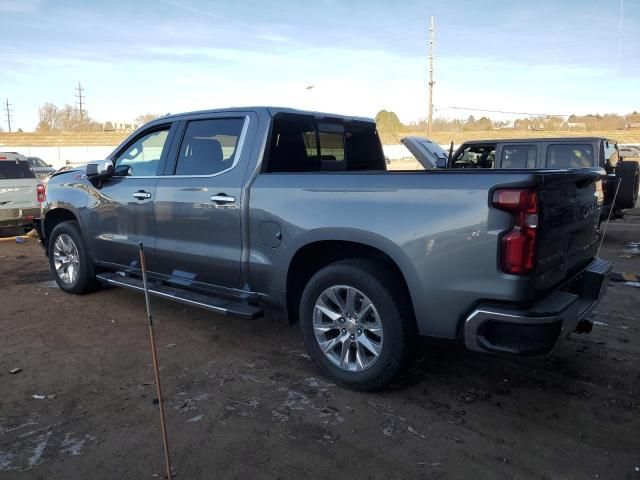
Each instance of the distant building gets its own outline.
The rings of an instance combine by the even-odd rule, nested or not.
[[[626,123],[625,126],[626,129],[640,129],[640,122],[629,122],[631,123]]]
[[[139,126],[139,125],[135,123],[113,122],[105,122],[103,125],[103,131],[127,132],[132,132],[136,130]]]
[[[586,123],[584,122],[567,122],[566,125],[569,129],[582,129],[582,130],[586,129]]]

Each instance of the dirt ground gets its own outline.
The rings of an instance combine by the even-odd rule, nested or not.
[[[273,315],[253,322],[228,319],[202,311],[154,299],[153,303],[167,409],[168,431],[177,478],[299,479],[304,478],[447,478],[640,479],[640,290],[612,282],[606,298],[592,316],[597,322],[591,335],[573,335],[545,359],[514,360],[475,354],[449,346],[424,344],[416,366],[387,391],[374,394],[355,393],[335,386],[321,376],[303,350],[298,331]],[[58,479],[85,478],[138,479],[162,477],[163,457],[143,297],[131,292],[108,288],[87,296],[70,296],[53,287],[45,258],[34,238],[17,245],[13,239],[0,242],[0,479]],[[615,263],[615,271],[640,273],[640,257],[621,257],[625,242],[640,241],[640,210],[626,220],[611,223],[602,255]]]

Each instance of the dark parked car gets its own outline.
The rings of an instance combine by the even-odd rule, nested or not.
[[[150,122],[129,137],[105,160],[52,176],[40,232],[56,282],[65,292],[90,292],[99,282],[141,291],[139,241],[146,245],[151,294],[238,318],[260,318],[264,304],[277,308],[292,323],[299,322],[306,348],[319,367],[341,384],[364,390],[383,387],[409,362],[419,334],[458,341],[472,350],[513,355],[547,354],[567,333],[591,329],[587,315],[604,293],[611,264],[597,258],[602,170],[432,170],[421,172],[388,171],[374,121],[367,119],[275,108],[260,107],[205,111],[169,116]]]
[[[533,138],[473,141],[466,142],[459,147],[448,162],[448,167],[458,169],[496,168],[501,169],[560,169],[603,168],[607,174],[603,179],[604,203],[602,218],[621,218],[625,209],[634,208],[637,201],[640,182],[639,163],[635,161],[625,161],[615,142],[599,137],[563,137],[561,138]]]
[[[28,156],[27,159],[32,170],[36,175],[39,181],[43,182],[47,181],[51,174],[53,174],[56,170],[52,165],[48,164],[43,160],[41,158],[32,156]]]

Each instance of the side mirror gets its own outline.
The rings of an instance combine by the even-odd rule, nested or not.
[[[444,169],[447,168],[447,159],[440,157],[438,157],[436,161],[436,168],[440,168]]]
[[[109,178],[113,175],[114,171],[113,166],[111,162],[107,160],[103,161],[87,163],[86,168],[86,175],[90,180],[95,181],[103,180]]]
[[[113,176],[119,177],[130,176],[132,175],[133,171],[132,167],[128,165],[124,164],[120,164],[122,165],[119,165],[115,168]]]

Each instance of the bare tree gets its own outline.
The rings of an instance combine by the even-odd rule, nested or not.
[[[68,132],[79,131],[101,131],[103,126],[90,118],[86,110],[82,111],[82,118],[79,110],[71,105],[66,105],[63,107],[59,107],[51,103],[45,103],[39,110],[39,121],[35,131],[41,132],[64,131]]]
[[[39,108],[39,122],[36,128],[36,130],[40,132],[44,132],[55,131],[60,129],[58,122],[58,106],[48,102]]]

